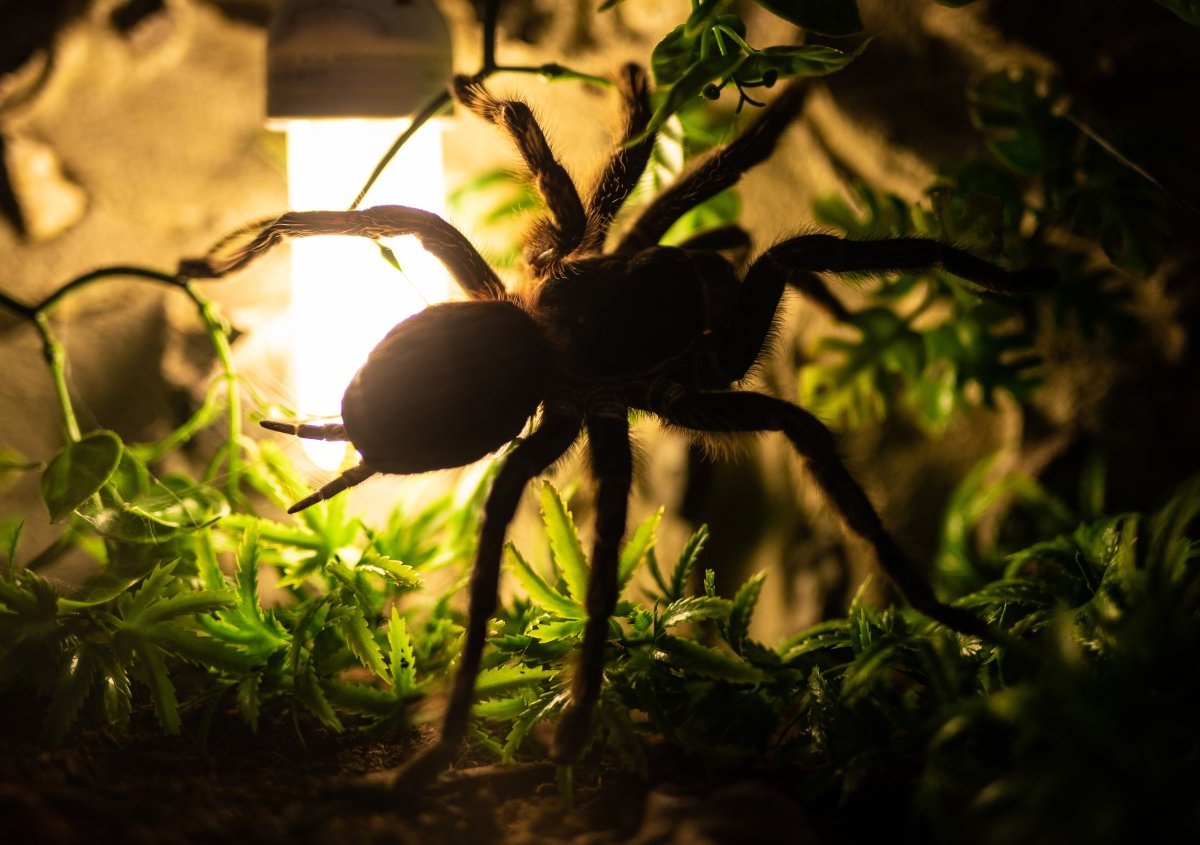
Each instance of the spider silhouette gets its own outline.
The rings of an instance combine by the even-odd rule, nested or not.
[[[745,171],[766,159],[803,106],[806,88],[791,84],[732,142],[711,152],[645,207],[620,236],[609,239],[609,226],[647,167],[654,137],[644,137],[650,114],[646,75],[640,68],[628,65],[617,80],[625,117],[622,138],[584,201],[552,151],[526,103],[494,98],[479,80],[458,76],[451,85],[456,102],[506,131],[518,149],[548,210],[526,238],[527,285],[511,294],[464,236],[433,213],[398,206],[284,214],[230,254],[185,263],[181,275],[215,277],[237,269],[285,237],[337,233],[376,238],[411,234],[444,263],[465,292],[468,300],[435,305],[397,325],[373,351],[344,394],[341,424],[262,423],[269,429],[308,438],[350,441],[362,462],[289,509],[294,513],[379,473],[417,473],[469,464],[513,441],[534,416],[537,424],[506,456],[486,499],[470,590],[465,644],[438,742],[408,765],[404,774],[418,781],[448,763],[465,733],[489,620],[495,610],[503,542],[526,484],[554,464],[586,433],[597,488],[595,537],[586,604],[588,618],[567,707],[557,727],[551,757],[560,763],[575,760],[588,739],[591,714],[601,689],[608,621],[618,598],[618,562],[632,478],[629,412],[649,412],[672,428],[701,434],[783,431],[846,526],[873,546],[880,565],[914,609],[962,634],[989,636],[989,628],[975,616],[940,602],[884,526],[875,508],[838,456],[834,436],[814,415],[787,401],[735,388],[764,352],[785,287],[791,284],[812,302],[842,318],[847,312],[816,274],[940,267],[994,294],[1038,290],[1052,280],[1047,270],[1009,271],[944,243],[914,238],[851,241],[824,234],[806,234],[774,244],[752,263],[741,279],[725,252],[748,248],[746,233],[732,227],[701,235],[677,248],[657,245],[679,216],[737,182]]]

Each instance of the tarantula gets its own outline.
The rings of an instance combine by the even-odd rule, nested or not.
[[[618,79],[625,117],[623,137],[584,201],[524,102],[495,99],[478,79],[458,77],[452,86],[456,102],[510,134],[548,209],[526,237],[527,286],[511,294],[463,235],[434,214],[397,205],[350,212],[285,213],[230,256],[201,259],[180,270],[191,277],[225,275],[286,236],[338,233],[377,238],[412,233],[446,265],[468,300],[435,305],[397,325],[375,348],[344,394],[341,424],[262,423],[269,429],[308,438],[350,441],[362,462],[290,508],[296,512],[379,473],[409,474],[459,466],[478,460],[515,439],[534,415],[537,426],[507,455],[487,497],[471,583],[465,644],[438,744],[409,766],[409,773],[443,766],[464,736],[489,619],[495,608],[504,537],[526,484],[561,458],[586,431],[598,491],[586,628],[569,704],[557,728],[551,758],[565,762],[576,758],[588,738],[590,715],[600,693],[609,618],[617,601],[618,548],[625,528],[632,472],[629,413],[649,412],[676,429],[709,433],[783,431],[850,529],[872,544],[882,568],[917,611],[959,632],[987,637],[989,628],[975,616],[940,602],[889,533],[866,495],[839,458],[832,434],[814,415],[784,400],[735,389],[764,351],[786,284],[838,317],[847,314],[816,273],[866,272],[939,266],[996,294],[1040,289],[1050,280],[1045,270],[1010,271],[935,241],[912,238],[854,241],[823,234],[806,234],[776,243],[755,260],[741,279],[721,249],[748,247],[747,235],[734,227],[699,236],[677,248],[657,244],[680,215],[735,183],[746,170],[766,159],[803,106],[806,88],[796,83],[787,88],[731,143],[710,153],[641,211],[606,253],[609,226],[647,166],[654,138],[644,137],[650,113],[646,76],[630,65]]]

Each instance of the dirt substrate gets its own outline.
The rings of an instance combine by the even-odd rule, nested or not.
[[[779,844],[820,842],[787,786],[747,780],[696,778],[697,767],[664,753],[651,767],[659,770],[650,780],[596,766],[577,766],[573,806],[562,799],[552,766],[538,763],[504,767],[464,760],[420,796],[391,794],[373,786],[371,775],[399,764],[423,739],[416,733],[388,741],[354,732],[335,734],[306,731],[303,745],[289,725],[276,725],[254,734],[236,723],[213,729],[204,746],[194,738],[164,738],[149,726],[118,741],[100,734],[78,737],[67,747],[51,750],[9,739],[0,750],[0,843],[74,843],[117,842],[133,845],[227,842],[243,845],[336,845],[472,843],[603,845]]]

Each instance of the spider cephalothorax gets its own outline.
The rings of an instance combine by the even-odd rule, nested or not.
[[[990,637],[987,626],[971,614],[940,602],[883,525],[874,507],[838,457],[834,437],[818,419],[798,406],[760,393],[733,389],[761,356],[786,285],[796,288],[813,304],[843,318],[847,311],[816,274],[940,266],[995,294],[1043,288],[1052,277],[1042,270],[1009,271],[936,241],[908,238],[853,242],[828,235],[802,235],[771,246],[740,277],[719,250],[746,251],[747,236],[735,227],[702,234],[676,249],[657,244],[681,214],[735,183],[747,169],[764,160],[803,105],[805,88],[790,85],[729,145],[711,152],[639,213],[606,252],[610,224],[646,167],[653,139],[644,136],[650,113],[644,73],[630,65],[619,78],[626,119],[623,137],[594,186],[583,199],[553,154],[526,104],[495,99],[478,80],[458,78],[452,89],[459,103],[509,132],[548,208],[526,241],[530,279],[519,295],[510,295],[468,241],[445,221],[427,212],[396,206],[346,212],[292,212],[281,217],[233,254],[189,263],[190,276],[223,276],[287,235],[350,234],[376,238],[412,233],[448,267],[471,301],[433,306],[399,325],[377,347],[345,393],[342,424],[321,426],[268,422],[267,427],[301,436],[352,441],[363,462],[293,507],[294,511],[337,493],[377,472],[416,472],[468,463],[512,440],[532,416],[537,424],[504,460],[487,499],[472,579],[466,641],[439,743],[405,769],[417,780],[444,763],[465,733],[489,618],[495,609],[502,545],[525,485],[564,455],[586,430],[597,485],[596,529],[584,640],[568,706],[557,729],[553,757],[573,760],[587,739],[590,714],[601,688],[607,625],[617,599],[618,553],[632,478],[629,411],[647,411],[676,429],[708,434],[780,430],[805,460],[811,475],[850,529],[872,545],[882,567],[915,609],[962,633]]]

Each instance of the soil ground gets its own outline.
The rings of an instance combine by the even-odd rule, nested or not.
[[[816,841],[801,809],[779,786],[747,781],[695,782],[695,768],[664,755],[649,781],[600,766],[576,766],[573,802],[563,800],[551,765],[534,763],[503,767],[464,759],[420,796],[391,794],[370,777],[397,765],[427,738],[414,730],[389,741],[352,731],[336,734],[305,729],[303,744],[290,724],[278,723],[253,733],[238,722],[213,727],[204,746],[193,737],[164,737],[151,723],[118,740],[102,734],[83,735],[54,751],[11,738],[0,749],[0,842],[26,845],[118,842],[133,845],[236,842],[240,845],[327,845],[503,843],[507,845],[656,845],[704,843],[806,843]]]

